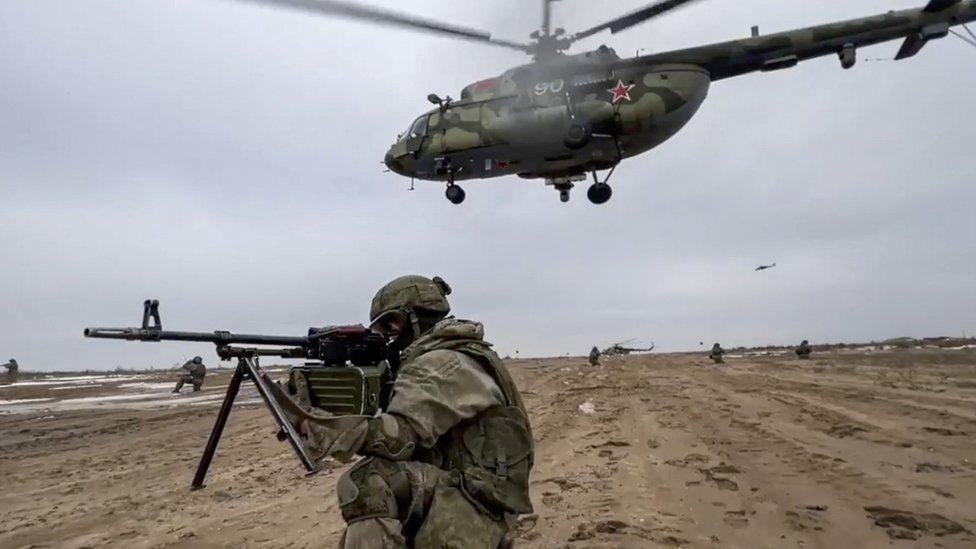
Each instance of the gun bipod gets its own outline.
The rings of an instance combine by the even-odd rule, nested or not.
[[[258,352],[252,349],[228,348],[224,350],[231,350],[238,359],[238,364],[228,386],[227,391],[199,464],[191,483],[191,490],[198,490],[205,486],[204,482],[234,402],[245,379],[252,381],[278,425],[280,434],[284,435],[309,475],[318,472],[318,467],[295,429],[289,421],[268,386],[269,381],[261,370],[258,361]]]

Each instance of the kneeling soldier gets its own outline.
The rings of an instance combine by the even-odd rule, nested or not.
[[[601,353],[598,348],[594,346],[589,354],[588,358],[590,366],[595,366],[599,365]]]
[[[305,428],[326,444],[317,444],[327,454],[346,460],[355,453],[363,457],[338,480],[337,491],[340,510],[347,524],[340,548],[500,548],[517,515],[533,511],[529,496],[529,474],[533,464],[533,442],[528,416],[517,388],[497,354],[484,342],[482,324],[448,316],[450,287],[438,277],[404,276],[382,287],[373,299],[370,315],[373,330],[385,336],[401,359],[390,401],[378,416],[340,416],[314,419]]]
[[[206,374],[206,368],[202,361],[201,357],[197,356],[186,363],[181,367],[188,372],[182,374],[175,387],[172,393],[180,393],[184,384],[189,382],[193,387],[193,391],[197,392],[201,390]]]
[[[809,345],[808,340],[803,340],[799,346],[795,350],[796,355],[800,359],[809,359],[813,349]]]
[[[725,350],[716,342],[713,346],[708,356],[714,363],[719,364],[724,363],[723,355],[725,354]]]

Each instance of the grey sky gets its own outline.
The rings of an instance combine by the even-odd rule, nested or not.
[[[857,68],[843,72],[834,58],[811,61],[787,71],[716,82],[699,114],[679,135],[658,149],[622,164],[613,177],[614,199],[602,208],[589,204],[581,187],[567,205],[540,182],[510,178],[465,184],[469,199],[459,208],[446,202],[441,184],[422,183],[410,194],[408,181],[383,171],[380,162],[389,143],[424,109],[428,92],[457,96],[461,87],[525,61],[519,53],[385,28],[282,12],[224,0],[6,0],[0,11],[0,358],[16,357],[27,370],[167,366],[195,353],[216,361],[207,346],[89,341],[80,336],[84,325],[135,325],[144,297],[160,298],[166,328],[301,334],[308,325],[366,321],[370,297],[381,284],[400,273],[439,274],[453,285],[456,314],[481,320],[502,354],[543,355],[586,352],[591,345],[632,337],[654,340],[662,350],[687,350],[718,340],[726,346],[976,332],[976,229],[973,149],[976,115],[976,51],[953,37],[929,45],[917,58],[902,62],[863,62],[864,58],[892,57],[897,43],[863,50]],[[923,4],[923,0],[714,1],[712,0],[619,35],[591,37],[578,50],[607,42],[625,57],[640,48],[661,51],[748,35],[752,23],[770,32]],[[378,0],[372,3],[490,30],[500,37],[522,39],[539,24],[536,3],[513,0],[435,2]],[[644,2],[569,0],[556,5],[556,25],[579,30]],[[777,269],[754,274],[755,264],[776,260]]]

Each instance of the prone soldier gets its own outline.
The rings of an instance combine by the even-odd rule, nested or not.
[[[382,287],[372,301],[370,316],[372,329],[386,337],[393,353],[398,353],[399,365],[390,400],[377,416],[305,416],[299,425],[325,454],[342,460],[358,454],[361,458],[338,480],[337,493],[341,513],[347,524],[340,543],[341,548],[424,548],[463,547],[495,549],[507,543],[506,536],[518,515],[533,511],[529,495],[529,474],[533,464],[534,449],[529,419],[519,392],[504,364],[485,340],[482,324],[448,316],[450,287],[439,277],[403,276]]]
[[[809,344],[808,340],[803,340],[798,347],[794,351],[799,359],[809,359],[812,352],[812,350]]]
[[[197,392],[201,390],[206,374],[206,368],[200,356],[196,356],[191,360],[185,363],[181,368],[187,372],[181,375],[172,393],[180,393],[184,384],[189,383],[193,386],[193,392]]]
[[[19,369],[19,366],[17,362],[14,358],[12,358],[2,366],[7,370],[7,376],[10,383],[15,383],[16,381]]]
[[[724,362],[723,356],[726,351],[716,342],[713,346],[708,356],[714,363],[719,364],[723,364]]]

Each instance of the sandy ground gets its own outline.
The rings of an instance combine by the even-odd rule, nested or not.
[[[825,354],[803,363],[784,356],[741,355],[716,368],[699,355],[653,355],[611,359],[592,369],[580,358],[511,361],[510,365],[532,412],[537,442],[537,461],[532,483],[536,513],[520,520],[518,547],[827,547],[976,547],[976,350],[922,350]],[[306,478],[286,444],[275,441],[271,419],[250,393],[233,413],[205,490],[189,492],[188,483],[208,434],[227,372],[209,378],[206,392],[167,398],[164,378],[112,381],[54,391],[55,384],[0,388],[0,547],[334,547],[342,526],[333,494],[340,466]],[[10,401],[43,398],[56,400],[17,404]],[[98,401],[97,395],[124,397]]]

